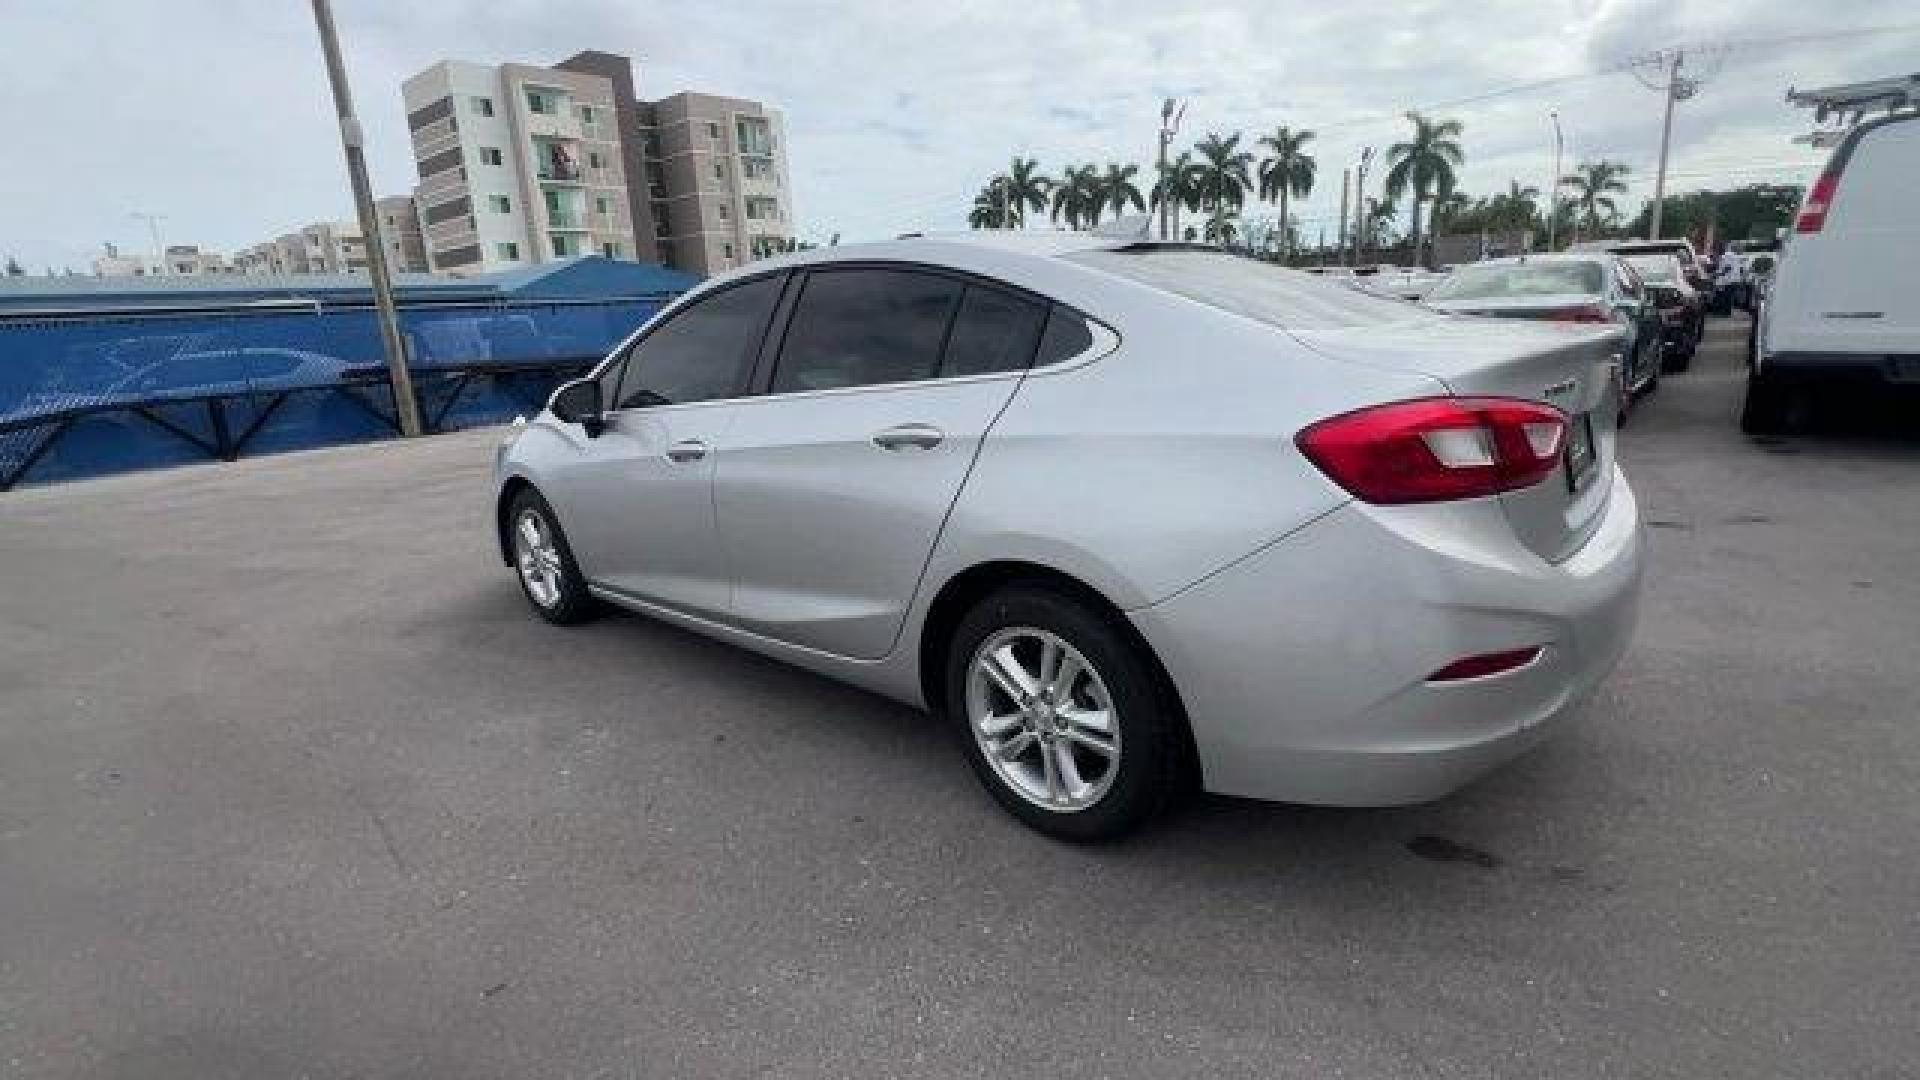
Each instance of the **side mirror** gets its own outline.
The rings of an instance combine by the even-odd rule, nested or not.
[[[554,394],[548,407],[556,418],[565,423],[580,423],[589,437],[598,437],[604,429],[600,382],[590,377],[564,383]]]

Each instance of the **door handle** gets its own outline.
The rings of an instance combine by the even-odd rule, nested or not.
[[[707,456],[709,449],[707,444],[699,440],[690,439],[677,442],[668,448],[665,455],[674,462],[690,462],[702,460]]]
[[[924,424],[906,424],[886,429],[872,436],[872,441],[878,448],[894,451],[909,449],[929,450],[938,446],[944,440],[944,434],[940,429]]]

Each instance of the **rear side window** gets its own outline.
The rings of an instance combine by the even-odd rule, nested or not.
[[[807,281],[787,329],[771,388],[774,394],[915,381],[933,377],[939,368],[942,343],[964,288],[958,280],[906,270],[860,268],[812,272]]]
[[[1034,363],[1038,367],[1064,362],[1084,353],[1094,345],[1094,339],[1085,319],[1069,308],[1056,304],[1052,309]]]
[[[781,289],[783,276],[778,274],[737,285],[695,300],[637,343],[625,361],[616,408],[627,409],[704,401],[737,396],[744,392],[752,362]]]
[[[995,289],[969,285],[949,338],[940,374],[943,378],[1024,370],[1032,358],[1048,312],[1045,305]]]

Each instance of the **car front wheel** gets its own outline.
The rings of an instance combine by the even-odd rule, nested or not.
[[[514,565],[524,594],[537,613],[547,621],[563,625],[581,622],[593,614],[595,607],[559,522],[545,499],[529,486],[516,494],[509,508],[508,525]]]
[[[948,714],[964,727],[963,745],[977,776],[1003,807],[1039,832],[1074,841],[1109,840],[1135,829],[1159,811],[1177,787],[1180,750],[1178,713],[1166,700],[1140,647],[1102,612],[1071,595],[1044,587],[1008,587],[982,600],[962,619],[949,647],[945,685]]]

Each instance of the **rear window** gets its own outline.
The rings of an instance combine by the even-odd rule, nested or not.
[[[1671,256],[1661,255],[1629,256],[1626,261],[1636,269],[1648,283],[1673,283],[1677,275],[1677,265]]]
[[[1589,262],[1530,262],[1509,264],[1462,266],[1427,295],[1430,300],[1465,300],[1573,294],[1599,295],[1604,289],[1604,272],[1600,264]]]
[[[1366,293],[1350,285],[1255,260],[1210,250],[1142,248],[1075,252],[1064,258],[1229,312],[1272,325],[1308,329],[1403,323],[1442,316],[1394,299]]]

